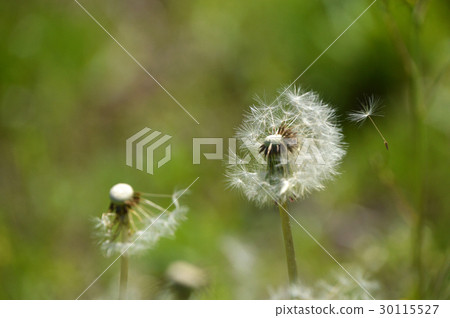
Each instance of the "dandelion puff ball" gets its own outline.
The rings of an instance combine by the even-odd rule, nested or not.
[[[237,131],[236,136],[240,145],[239,154],[232,154],[227,164],[227,178],[230,186],[239,190],[250,200],[260,205],[267,205],[275,202],[280,203],[301,198],[312,191],[323,189],[325,182],[337,174],[337,167],[345,154],[342,140],[343,136],[336,122],[335,111],[320,99],[318,95],[313,92],[304,92],[299,89],[287,90],[272,104],[268,105],[259,100],[259,106],[252,106]]]

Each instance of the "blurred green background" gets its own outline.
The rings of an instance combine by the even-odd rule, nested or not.
[[[93,237],[92,219],[108,209],[108,191],[113,184],[126,181],[139,191],[165,193],[188,186],[196,177],[200,177],[183,200],[191,211],[172,239],[162,239],[156,247],[130,259],[130,298],[149,299],[169,297],[164,273],[172,262],[183,259],[207,271],[210,284],[192,295],[199,299],[266,299],[274,296],[270,292],[288,284],[279,217],[275,208],[258,209],[236,192],[226,189],[223,162],[202,160],[200,165],[192,165],[192,137],[230,137],[257,94],[271,102],[282,87],[291,83],[372,2],[355,0],[289,1],[252,0],[248,1],[185,1],[105,0],[79,1],[200,122],[199,126],[73,1],[29,1],[24,2],[4,1],[0,2],[0,174],[0,299],[75,299],[115,259],[103,257]],[[339,112],[349,152],[341,165],[341,174],[323,191],[288,206],[291,213],[342,265],[376,287],[370,290],[376,298],[450,298],[449,216],[450,208],[450,107],[449,72],[450,41],[449,2],[435,0],[377,1],[296,83],[317,92]],[[125,140],[146,126],[172,136],[172,160],[151,175],[125,165]],[[346,274],[299,226],[292,224],[301,281],[312,288],[319,282],[332,283]],[[391,145],[388,152],[370,122],[359,128],[346,120],[347,112],[358,109],[358,100],[373,94],[383,99],[383,116],[375,119]],[[119,267],[118,261],[83,295],[82,299],[117,299]]]

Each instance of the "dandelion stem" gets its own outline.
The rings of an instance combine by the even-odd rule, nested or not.
[[[286,254],[288,271],[289,280],[291,284],[296,283],[298,277],[296,260],[294,247],[291,229],[290,222],[290,217],[286,209],[286,203],[281,204],[279,202],[278,205],[281,222]]]
[[[368,116],[368,117],[376,129],[383,140],[385,145],[386,149],[389,150],[388,148],[388,144],[387,140],[386,140],[377,126],[371,116]]]
[[[120,276],[119,295],[119,299],[123,300],[128,298],[127,297],[127,293],[128,273],[128,253],[126,252],[122,254],[121,259],[121,269]],[[128,227],[125,225],[122,232],[122,240],[125,245],[128,242],[129,238],[128,231]]]
[[[413,249],[412,258],[413,264],[417,277],[416,290],[414,296],[418,299],[424,299],[425,279],[424,244],[424,238],[425,222],[428,214],[426,202],[427,202],[428,164],[428,131],[426,121],[427,111],[424,100],[424,75],[420,66],[424,63],[421,57],[420,37],[421,29],[426,11],[426,5],[429,0],[421,0],[416,2],[412,14],[411,45],[411,61],[413,73],[409,74],[410,78],[410,85],[411,105],[414,110],[414,122],[413,129],[416,151],[415,158],[416,162],[415,175],[416,180],[415,191],[415,204],[417,213],[413,230]]]

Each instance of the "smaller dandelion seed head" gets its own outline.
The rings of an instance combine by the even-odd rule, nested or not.
[[[179,198],[183,192],[176,192],[172,195],[163,195],[147,194],[135,192],[131,186],[123,183],[119,183],[112,187],[110,191],[110,197],[111,203],[107,212],[95,220],[96,235],[99,241],[99,244],[107,256],[117,253],[121,253],[125,251],[133,253],[146,249],[151,248],[158,242],[160,238],[173,236],[180,222],[185,219],[187,208],[179,204]],[[152,197],[157,197],[167,201],[171,200],[166,209],[151,200]],[[125,232],[129,240],[120,242],[121,234]]]
[[[112,203],[120,205],[120,204],[124,204],[128,201],[132,200],[134,195],[134,191],[132,187],[128,184],[124,183],[119,183],[115,185],[110,189],[109,195]]]

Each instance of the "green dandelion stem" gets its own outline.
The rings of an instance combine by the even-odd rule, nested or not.
[[[120,274],[119,295],[119,299],[123,300],[128,298],[127,297],[127,293],[128,273],[128,253],[126,252],[122,254],[121,259],[121,270]],[[128,243],[129,239],[128,231],[128,227],[124,225],[124,229],[122,231],[122,240],[124,244]]]
[[[291,229],[290,222],[290,217],[286,210],[287,204],[285,203],[281,204],[278,204],[279,211],[284,241],[287,261],[288,273],[290,283],[293,284],[297,282],[298,275],[297,270],[297,266],[294,247]]]

